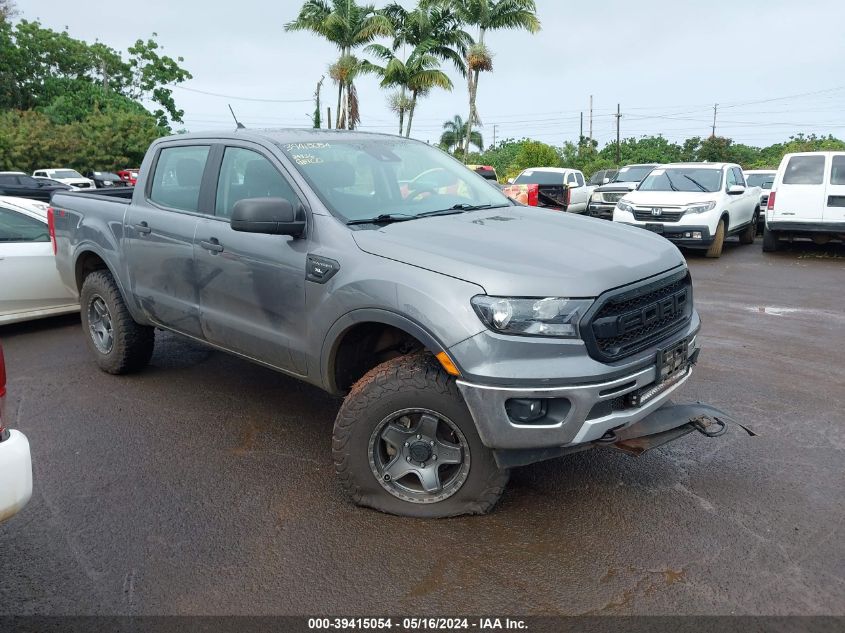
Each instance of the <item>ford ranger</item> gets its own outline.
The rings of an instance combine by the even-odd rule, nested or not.
[[[695,249],[706,249],[706,257],[717,258],[721,256],[725,239],[736,234],[741,244],[752,244],[755,239],[760,211],[760,187],[747,187],[740,165],[728,163],[677,163],[655,168],[644,179],[635,190],[625,195],[616,205],[613,215],[614,222],[638,226],[662,235],[679,246]]]
[[[696,430],[713,436],[723,431],[727,417],[706,405],[674,405],[667,400],[689,379],[699,352],[699,322],[686,263],[676,247],[657,235],[634,228],[517,204],[486,180],[438,149],[410,139],[358,132],[305,130],[239,131],[229,134],[186,134],[155,140],[145,156],[136,188],[100,193],[68,193],[55,195],[49,217],[60,275],[81,297],[83,331],[91,352],[102,370],[116,375],[139,370],[151,360],[157,328],[172,331],[308,382],[344,398],[331,437],[333,460],[341,484],[355,502],[395,514],[428,517],[487,512],[501,496],[510,468],[598,446],[609,446],[635,454]]]

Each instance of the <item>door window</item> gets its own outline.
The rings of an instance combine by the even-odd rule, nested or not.
[[[8,174],[7,174],[3,175],[0,175],[0,185],[18,185],[17,176]]]
[[[0,243],[25,242],[49,242],[50,238],[46,224],[36,219],[8,209],[0,207]]]
[[[823,184],[825,159],[824,155],[813,156],[807,155],[805,156],[794,156],[790,158],[784,173],[783,184]]]
[[[740,168],[736,167],[732,168],[736,182],[736,184],[740,185],[745,186],[745,180]]]
[[[832,185],[845,185],[845,155],[836,155],[838,156],[833,156],[832,161],[830,183]]]
[[[733,186],[737,184],[736,176],[732,167],[727,170],[726,189],[727,191]]]
[[[579,187],[583,186],[585,184],[583,176],[580,172],[576,172],[575,174],[576,182],[576,186]]]
[[[286,180],[267,158],[255,151],[236,147],[228,147],[225,151],[218,181],[215,210],[215,215],[230,219],[235,204],[242,199],[271,197],[288,199],[295,208],[298,203],[298,197]]]
[[[209,150],[209,146],[178,146],[165,148],[160,151],[153,176],[149,197],[152,202],[175,209],[198,212],[198,206],[201,182]]]

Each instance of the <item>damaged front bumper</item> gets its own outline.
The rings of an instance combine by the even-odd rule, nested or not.
[[[511,468],[521,466],[599,447],[614,448],[631,455],[638,456],[649,450],[663,445],[695,431],[699,432],[709,437],[718,437],[726,431],[728,424],[734,424],[751,436],[757,435],[752,430],[741,424],[717,408],[700,403],[684,404],[675,404],[667,402],[639,421],[627,427],[609,433],[597,441],[579,445],[533,449],[499,450],[493,452],[500,468]]]

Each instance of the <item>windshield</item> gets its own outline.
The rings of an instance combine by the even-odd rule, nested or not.
[[[771,189],[773,184],[775,173],[760,174],[748,174],[746,177],[747,185],[750,187],[759,186],[764,189]]]
[[[68,169],[63,169],[59,170],[54,170],[52,173],[52,178],[66,179],[71,178],[82,178],[81,174],[74,170]]]
[[[514,184],[525,184],[554,185],[563,186],[564,182],[564,173],[560,172],[537,170],[525,170],[514,180]]]
[[[296,166],[333,214],[347,221],[375,218],[381,215],[414,216],[449,209],[457,205],[493,207],[511,206],[510,200],[496,187],[443,152],[422,143],[395,138],[385,138],[338,140],[332,139],[326,142],[279,143],[280,147]]]
[[[630,166],[621,168],[613,182],[641,182],[655,167],[650,165],[648,166]]]
[[[672,191],[695,192],[715,192],[721,189],[721,169],[709,168],[685,167],[683,168],[655,168],[641,183],[638,190],[643,191]]]

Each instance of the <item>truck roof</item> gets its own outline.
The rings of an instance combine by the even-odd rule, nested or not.
[[[196,132],[184,134],[173,135],[160,139],[156,142],[175,140],[206,139],[235,140],[268,140],[276,143],[323,142],[340,137],[347,140],[381,138],[394,140],[398,139],[409,140],[396,135],[354,130],[329,130],[306,128],[285,128],[251,129],[247,128],[229,132],[217,130]]]

